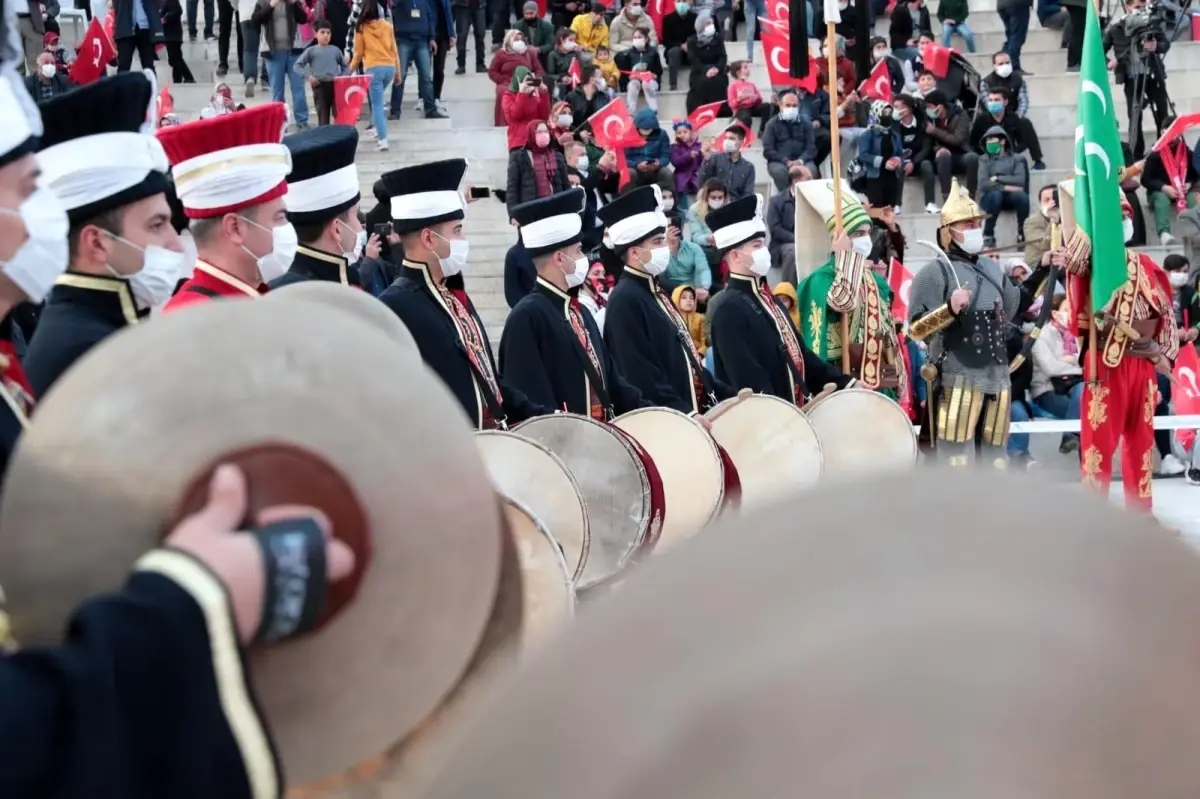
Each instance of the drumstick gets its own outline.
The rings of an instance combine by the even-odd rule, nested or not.
[[[708,411],[704,416],[709,422],[713,421],[736,405],[741,401],[746,399],[754,395],[754,391],[749,388],[743,388],[738,391],[734,402],[723,402]]]

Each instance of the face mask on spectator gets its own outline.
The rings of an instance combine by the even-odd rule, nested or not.
[[[586,155],[580,155],[576,160],[575,164],[577,169],[582,172],[586,172],[588,170],[590,162]]]
[[[854,251],[864,256],[868,256],[873,246],[872,240],[869,235],[854,236],[849,240]]]
[[[725,153],[733,153],[738,151],[740,144],[735,138],[729,137],[727,136],[723,141],[722,148]]]
[[[997,66],[995,69],[996,74],[1003,78],[1007,78],[1012,74],[1013,68],[1011,63],[1005,63]]]
[[[1002,142],[995,140],[985,142],[985,150],[991,155],[997,155],[1001,153],[1002,149]]]
[[[662,203],[662,209],[665,211],[670,211],[674,209],[675,205],[675,201],[673,197],[664,197]]]
[[[720,209],[724,204],[724,198],[710,198],[708,201],[708,206],[710,210]]]
[[[1169,273],[1169,279],[1170,283],[1173,288],[1180,288],[1187,284],[1188,273],[1184,271],[1174,271]]]
[[[926,113],[928,117],[932,120],[937,120],[940,114],[940,109],[931,107],[926,109]]]
[[[993,114],[999,114],[1004,108],[1003,102],[990,100],[986,102],[986,107],[989,112]]]
[[[706,38],[712,38],[715,34],[715,26],[711,24],[707,24],[703,29],[702,36]]]
[[[684,16],[688,13],[690,9],[690,4],[683,2],[677,2],[675,7],[677,12],[680,16]]]
[[[885,48],[876,48],[873,52],[874,61],[878,61],[882,59],[888,54],[888,50]]]
[[[786,106],[780,109],[780,118],[787,122],[795,121],[798,117],[798,107],[794,106]]]
[[[633,48],[640,50],[646,48],[646,39],[641,37],[637,37],[632,40]]]
[[[550,137],[548,133],[543,132],[535,133],[535,145],[539,148],[547,148],[550,142]]]
[[[570,127],[573,121],[572,115],[568,114],[559,114],[557,117],[557,124],[561,127]]]
[[[629,9],[631,15],[635,17],[640,16],[643,12],[641,5],[631,5]]]
[[[48,79],[53,77],[57,72],[55,65],[51,63],[52,64],[44,64],[40,66],[40,71],[43,76]]]
[[[1128,243],[1133,238],[1134,232],[1134,228],[1132,220],[1128,218],[1124,218],[1122,225],[1124,242]]]
[[[594,81],[594,85],[598,91],[605,91],[607,88],[607,83],[605,78],[601,77],[597,77]]]
[[[517,40],[512,43],[512,50],[516,53],[521,54],[526,51],[526,43],[522,40]]]
[[[963,237],[961,242],[959,242],[959,246],[965,253],[974,254],[982,251],[984,240],[982,228],[969,228],[960,231]]]

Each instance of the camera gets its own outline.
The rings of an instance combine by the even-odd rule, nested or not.
[[[1144,39],[1148,36],[1162,34],[1166,28],[1165,9],[1157,3],[1148,3],[1147,5],[1139,9],[1127,13],[1122,22],[1125,34],[1132,40]]]

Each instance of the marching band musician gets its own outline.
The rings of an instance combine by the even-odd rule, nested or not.
[[[414,337],[424,361],[456,396],[475,429],[505,428],[509,421],[516,422],[550,411],[528,400],[522,392],[506,384],[498,375],[485,327],[464,289],[455,291],[446,285],[450,278],[461,274],[467,262],[469,245],[462,232],[466,206],[459,188],[467,168],[466,159],[449,159],[400,169],[384,174],[381,179],[390,198],[393,231],[400,237],[405,255],[398,279],[378,297],[400,317]]]
[[[1005,324],[1016,315],[1020,298],[1019,288],[1007,279],[999,262],[982,255],[984,211],[953,180],[951,193],[941,211],[938,239],[949,258],[925,265],[913,279],[910,296],[910,337],[929,343],[929,362],[940,372],[940,391],[937,395],[936,443],[952,468],[968,465],[967,447],[974,442],[990,459],[993,468],[1007,469],[1006,449],[1009,431],[1011,395]]]
[[[182,285],[164,308],[164,312],[220,297],[258,297],[267,291],[267,284],[287,271],[297,251],[296,231],[287,220],[285,198],[292,157],[281,141],[288,113],[283,103],[271,103],[237,112],[161,129],[157,135],[172,165],[177,195],[191,221],[190,230],[199,254],[192,277]]]
[[[579,304],[578,293],[590,267],[582,248],[582,215],[585,198],[583,189],[575,189],[518,205],[511,211],[518,224],[522,243],[533,259],[538,275],[533,290],[514,306],[506,321],[500,347],[500,362],[504,377],[538,404],[603,421],[648,404],[639,391],[625,380],[609,353],[593,317]]]
[[[356,266],[366,245],[367,235],[358,217],[360,190],[355,158],[359,133],[350,125],[327,125],[295,133],[282,141],[291,154],[292,164],[285,200],[288,220],[295,228],[299,245],[291,265],[286,273],[268,282],[271,289],[306,280],[322,280],[358,287],[362,285]]]
[[[1167,273],[1147,255],[1126,248],[1125,255],[1127,281],[1116,292],[1110,310],[1097,320],[1095,331],[1097,341],[1092,341],[1089,316],[1092,243],[1081,229],[1075,226],[1067,243],[1067,290],[1080,347],[1080,363],[1089,363],[1082,401],[1081,440],[1081,470],[1084,484],[1107,496],[1112,476],[1112,459],[1119,441],[1123,441],[1122,461],[1124,494],[1127,508],[1149,512],[1152,508],[1152,479],[1154,448],[1154,419],[1158,390],[1156,370],[1170,376],[1180,345],[1172,304],[1172,290]],[[1073,180],[1060,184],[1060,191],[1068,200],[1061,205],[1064,225],[1073,225]],[[1133,236],[1132,206],[1120,195],[1125,242]],[[1092,361],[1083,359],[1091,346],[1099,346]],[[1089,365],[1094,362],[1098,373],[1092,376]]]
[[[761,218],[761,195],[748,195],[710,212],[706,218],[718,249],[729,265],[730,277],[726,290],[732,294],[718,305],[710,324],[717,379],[739,389],[748,388],[758,393],[770,394],[800,406],[830,383],[838,389],[852,386],[856,381],[818,357],[806,347],[788,315],[766,287],[765,277],[770,267],[770,256],[765,244],[766,230]]]
[[[820,357],[835,365],[842,361],[842,314],[849,314],[847,326],[850,340],[850,372],[861,386],[880,391],[893,399],[906,390],[904,361],[891,312],[893,294],[885,278],[873,270],[868,259],[872,249],[871,220],[866,210],[852,194],[845,191],[842,195],[842,220],[846,238],[833,242],[828,260],[800,282],[797,288],[797,309],[800,319],[800,331],[807,345]],[[824,247],[835,228],[832,181],[810,181],[799,184],[800,202],[808,201],[797,215],[797,241],[818,242]]]
[[[679,311],[657,283],[657,278],[667,267],[670,256],[666,238],[668,221],[661,209],[661,190],[656,185],[642,187],[616,198],[597,212],[606,228],[605,246],[610,247],[624,266],[621,278],[609,298],[605,317],[614,321],[604,329],[604,340],[620,372],[650,402],[686,413],[703,413],[718,401],[734,395],[733,391],[713,378],[703,366],[703,360]]]
[[[105,78],[41,104],[44,129],[38,159],[42,184],[54,192],[66,209],[69,222],[69,266],[50,292],[25,359],[25,368],[35,395],[41,397],[75,361],[108,336],[139,321],[169,299],[185,262],[182,243],[171,223],[171,210],[165,194],[169,186],[167,159],[156,137],[142,132],[149,104],[155,101],[153,84],[144,73],[129,72]]]

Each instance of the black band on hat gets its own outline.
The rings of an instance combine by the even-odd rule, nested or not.
[[[313,518],[296,518],[279,522],[251,531],[259,543],[264,559],[265,581],[263,612],[259,627],[254,637],[254,643],[271,643],[311,629],[317,621],[323,609],[327,591],[326,541],[322,530]]]

